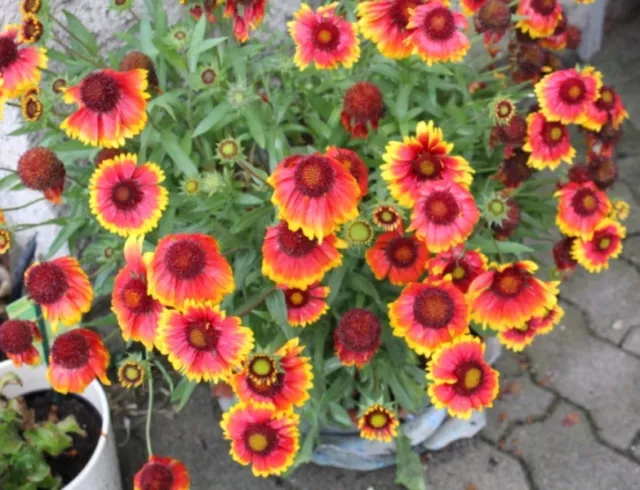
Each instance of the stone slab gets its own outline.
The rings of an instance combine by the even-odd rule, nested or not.
[[[630,331],[624,340],[622,344],[622,348],[629,352],[634,354],[640,356],[640,326],[634,326]]]
[[[640,266],[640,236],[633,236],[635,237],[630,237],[625,240],[623,249],[622,254],[623,257],[635,265]],[[640,207],[635,210],[640,214]]]
[[[631,207],[628,218],[622,223],[627,228],[627,235],[640,232],[640,188],[635,185],[635,189],[625,182],[619,181],[608,191],[608,195],[613,199],[621,199],[627,202]]]

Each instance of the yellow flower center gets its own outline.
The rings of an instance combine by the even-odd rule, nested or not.
[[[376,429],[380,429],[384,427],[388,424],[389,419],[387,414],[381,412],[377,412],[370,417],[369,421],[370,425]]]
[[[436,167],[432,161],[428,160],[424,160],[420,162],[419,167],[420,172],[425,176],[428,177],[432,176],[436,170]]]
[[[443,15],[437,15],[433,17],[431,21],[431,25],[433,29],[438,31],[444,28],[445,24],[446,24],[447,20]]]
[[[385,222],[390,222],[394,220],[394,216],[391,212],[387,211],[383,211],[381,215],[382,220]]]
[[[452,273],[452,275],[453,279],[458,280],[463,278],[466,274],[466,272],[464,268],[460,266],[456,266]]]
[[[272,363],[267,359],[261,358],[253,361],[251,365],[251,368],[254,373],[259,376],[266,376],[271,372],[272,368]]]
[[[516,276],[508,275],[500,278],[499,283],[499,289],[503,292],[507,294],[514,294],[518,291],[521,286],[522,282],[520,278]]]
[[[489,204],[489,210],[493,215],[498,216],[502,215],[505,211],[505,204],[501,200],[495,199],[496,200],[492,200]]]
[[[124,372],[125,378],[129,381],[136,381],[139,379],[140,375],[140,371],[138,367],[134,366],[127,366]]]
[[[509,115],[511,112],[511,107],[508,103],[504,102],[499,105],[498,113],[503,117]]]
[[[606,90],[602,92],[601,97],[604,102],[608,104],[612,103],[613,101],[613,95],[611,91],[607,90]]]
[[[323,29],[318,32],[317,36],[317,40],[321,43],[323,44],[327,44],[331,42],[333,38],[332,34],[329,30]]]
[[[294,305],[301,305],[304,301],[304,297],[302,293],[298,291],[295,291],[295,292],[291,294],[289,298],[290,302]]]
[[[191,328],[188,334],[190,344],[195,347],[200,348],[204,348],[208,345],[206,336],[204,331],[200,328]]]
[[[199,184],[197,180],[193,179],[186,181],[185,184],[184,188],[186,192],[190,194],[194,194],[198,192],[199,188]]]
[[[127,306],[134,309],[138,307],[141,303],[142,299],[142,292],[135,289],[127,289],[124,293],[124,300]]]
[[[569,97],[575,100],[576,99],[580,98],[582,95],[582,90],[580,86],[576,85],[575,85],[569,89]]]
[[[594,210],[597,204],[597,202],[594,196],[589,194],[584,197],[582,203],[583,201],[583,206],[586,210],[590,211]]]
[[[598,243],[598,247],[602,250],[605,250],[609,248],[611,244],[611,238],[609,237],[603,237],[605,238],[601,238]]]
[[[368,224],[364,222],[355,222],[349,227],[348,231],[348,235],[349,239],[356,243],[366,243],[371,237],[373,232]]]
[[[237,152],[237,147],[235,143],[233,142],[226,142],[221,145],[221,151],[222,155],[229,158],[232,157],[236,156]]]
[[[410,246],[406,245],[404,246],[400,246],[396,248],[393,255],[398,262],[402,263],[406,263],[412,261],[414,257],[414,250]]]
[[[448,209],[446,203],[441,200],[435,200],[431,201],[430,210],[433,217],[440,218],[445,217],[448,213]]]
[[[301,178],[304,184],[308,187],[312,189],[319,187],[322,183],[322,179],[323,173],[319,166],[315,165],[306,165],[303,169],[301,173]]]
[[[562,138],[563,134],[563,132],[561,128],[555,127],[550,131],[550,136],[553,141],[558,141]]]
[[[477,388],[480,384],[482,377],[482,372],[479,368],[475,367],[471,367],[465,373],[463,382],[465,387],[470,390]]]
[[[263,434],[259,433],[255,433],[250,435],[248,439],[248,444],[251,449],[256,452],[261,452],[265,450],[268,445],[268,441],[267,437]]]

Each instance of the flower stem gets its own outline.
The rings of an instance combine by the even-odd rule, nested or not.
[[[20,225],[16,227],[16,231],[20,231],[28,229],[46,225],[53,224],[60,224],[59,221],[59,217],[54,219],[36,223],[32,223]]]
[[[5,212],[9,212],[19,210],[25,208],[42,201],[46,199],[42,197],[22,205],[10,208],[3,208],[2,211]]]
[[[17,170],[9,168],[1,167],[0,166],[0,171],[2,171],[12,173],[17,173]],[[7,104],[9,104],[8,101]]]
[[[148,456],[151,457],[153,453],[152,449],[151,438],[151,424],[154,396],[153,377],[150,369],[149,368],[148,379],[148,388],[149,392],[148,399],[148,403],[145,435],[146,433],[146,444],[147,448]],[[153,354],[147,351],[145,355],[150,367],[150,361]]]
[[[269,296],[277,290],[276,286],[273,287],[266,291],[255,299],[254,301],[234,316],[242,317],[248,314],[265,300]]]
[[[43,314],[40,306],[37,302],[35,305],[36,317],[36,323],[41,336],[42,342],[42,347],[45,366],[49,367],[50,351],[50,347],[49,343],[48,332],[43,318]],[[61,395],[57,391],[53,390],[53,403],[55,406],[59,406],[61,402]]]
[[[255,178],[267,185],[269,185],[266,179],[265,179],[261,176],[253,169],[252,165],[245,161],[241,160],[237,160],[236,162],[240,167],[251,175]]]
[[[53,40],[66,50],[69,56],[75,55],[81,58],[91,64],[97,68],[103,68],[103,66],[91,59],[76,51],[61,40],[54,34],[53,36]]]
[[[90,53],[97,57],[103,67],[107,65],[105,61],[102,57],[97,50],[91,48],[86,44],[67,27],[54,16],[51,16],[53,22],[57,25],[82,46]]]

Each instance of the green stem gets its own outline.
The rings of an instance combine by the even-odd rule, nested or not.
[[[71,56],[75,55],[81,58],[94,66],[99,69],[103,68],[103,66],[91,59],[76,51],[61,40],[57,36],[53,35],[53,40],[66,50],[68,55]]]
[[[48,333],[43,317],[42,311],[40,305],[36,303],[35,305],[36,317],[36,323],[41,336],[42,342],[42,347],[45,366],[49,367],[50,351],[50,346],[49,342]],[[61,395],[53,389],[53,404],[59,407],[61,400]]]
[[[29,202],[23,205],[10,208],[3,208],[2,211],[5,212],[9,212],[19,210],[25,208],[42,201],[45,200],[43,197]]]
[[[51,16],[53,22],[57,25],[82,46],[90,53],[97,57],[102,65],[103,66],[107,66],[107,64],[100,54],[99,54],[97,50],[93,49],[86,44],[77,36],[66,26],[61,22],[53,16]]]
[[[46,225],[53,224],[58,224],[59,217],[54,219],[37,223],[28,224],[20,225],[16,227],[16,231],[20,231],[28,229]]]
[[[248,314],[265,300],[269,296],[277,290],[276,286],[273,287],[266,291],[255,299],[255,300],[234,316],[242,317]]]
[[[133,10],[134,9],[129,9],[129,12],[134,19],[139,23],[141,22],[141,20]]]
[[[18,172],[14,169],[2,167],[0,167],[0,171],[2,171],[12,173],[16,173]],[[6,103],[9,104],[9,102]]]
[[[150,366],[149,368],[148,377],[148,386],[149,392],[145,435],[146,433],[146,441],[147,451],[150,458],[153,454],[151,440],[151,424],[154,396],[153,377]],[[146,354],[146,359],[151,367],[150,361],[153,354],[147,351]]]
[[[253,177],[267,185],[269,185],[266,179],[265,179],[256,172],[255,171],[249,163],[241,160],[237,160],[236,163],[244,170],[253,176]]]

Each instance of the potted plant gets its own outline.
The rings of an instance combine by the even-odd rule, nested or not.
[[[129,10],[134,29],[117,35],[123,46],[106,53],[77,18],[67,12],[32,11],[16,34],[11,26],[2,36],[29,65],[6,65],[3,90],[20,101],[26,121],[21,133],[38,133],[39,143],[21,156],[16,170],[0,182],[5,187],[21,185],[42,191],[48,200],[69,205],[50,256],[67,240],[84,263],[68,257],[42,261],[26,271],[26,292],[53,325],[75,325],[90,308],[93,296],[111,295],[112,313],[82,328],[113,324],[126,342],[142,344],[144,355],[117,353],[119,383],[131,388],[149,383],[147,430],[149,461],[136,475],[134,488],[189,488],[190,475],[174,455],[155,455],[149,438],[155,377],[164,378],[178,407],[184,406],[198,382],[216,383],[217,391],[232,390],[234,403],[223,416],[222,426],[234,459],[260,476],[281,475],[308,461],[333,464],[326,448],[350,452],[352,465],[367,468],[398,462],[398,481],[413,489],[424,486],[417,449],[441,447],[461,432],[469,436],[483,423],[480,414],[499,394],[498,374],[486,354],[493,342],[518,351],[554,328],[563,316],[557,298],[561,279],[578,265],[597,273],[620,254],[628,205],[606,193],[618,174],[612,156],[626,113],[618,95],[593,67],[563,69],[556,50],[576,45],[580,33],[565,24],[559,2],[460,1],[466,17],[444,1],[349,1],[296,11],[286,33],[270,32],[262,42],[254,32],[263,20],[267,1],[190,2],[183,21],[171,27],[160,1],[148,0],[142,19]],[[64,350],[71,357],[91,353],[99,360],[91,377],[104,375],[106,353],[95,335],[81,348]],[[587,137],[587,164],[576,164],[571,139]],[[76,387],[63,375],[51,379],[54,389],[79,391],[91,376]],[[533,259],[545,251],[556,263],[545,276]],[[6,75],[19,68],[22,79],[39,88],[29,90]],[[49,50],[25,42],[30,33],[32,41],[50,40]],[[428,440],[440,423],[444,432],[436,443]],[[465,34],[470,17],[479,36]],[[56,62],[59,71],[44,69],[47,58]],[[475,43],[479,56],[466,56]],[[9,222],[8,231],[25,228]],[[131,2],[115,2],[126,11]]]

